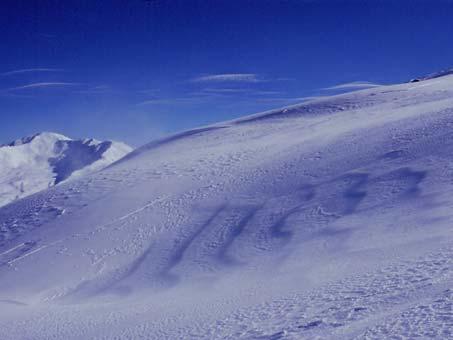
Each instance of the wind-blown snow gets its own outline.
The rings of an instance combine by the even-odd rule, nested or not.
[[[99,170],[121,158],[132,150],[129,146],[118,142],[101,142],[93,139],[81,140],[73,140],[60,134],[45,132],[17,140],[9,144],[0,146],[0,206],[5,205],[13,201],[45,189],[68,179],[73,178]]]
[[[321,99],[173,135],[145,145],[104,170],[60,185],[0,208],[0,339],[148,338],[153,339],[321,339],[452,338],[452,325],[453,119],[453,75],[413,83],[380,87]]]

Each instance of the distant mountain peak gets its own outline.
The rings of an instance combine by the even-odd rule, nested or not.
[[[123,143],[110,141],[100,141],[93,138],[74,140],[61,134],[52,132],[41,132],[18,139],[10,143],[0,146],[0,162],[2,166],[0,170],[0,207],[16,199],[21,198],[74,177],[78,177],[101,169],[118,160],[130,152],[132,148]]]

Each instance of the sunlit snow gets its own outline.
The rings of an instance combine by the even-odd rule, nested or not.
[[[452,338],[453,112],[453,74],[414,83],[379,87],[321,99],[173,135],[145,145],[104,170],[64,183],[0,208],[0,339],[9,339],[325,339]]]

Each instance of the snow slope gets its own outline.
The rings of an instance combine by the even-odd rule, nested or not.
[[[170,136],[145,145],[104,170],[48,189],[0,209],[0,339],[341,339],[430,338],[443,339],[452,338],[453,218],[453,75],[413,83],[379,87],[316,100]]]
[[[9,144],[0,146],[0,206],[50,187],[67,179],[74,178],[103,168],[132,151],[130,147],[122,143],[108,141],[101,142],[94,139],[74,140],[56,133],[45,132],[17,140]]]

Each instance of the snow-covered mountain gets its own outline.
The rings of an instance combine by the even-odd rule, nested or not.
[[[109,141],[101,142],[94,139],[74,140],[57,133],[44,132],[17,140],[6,145],[0,145],[0,206],[50,187],[63,181],[77,177],[103,168],[124,156],[133,149],[122,143]]]
[[[0,339],[333,339],[448,338],[452,337],[453,275],[453,74],[418,82],[385,86],[309,101],[302,104],[176,134],[145,145],[104,170],[59,185],[0,208]]]

